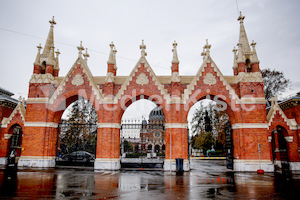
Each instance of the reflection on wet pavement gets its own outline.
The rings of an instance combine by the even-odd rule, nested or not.
[[[0,198],[6,198],[35,199],[45,199],[49,198],[60,199],[161,199],[299,199],[300,195],[300,176],[294,174],[292,181],[287,181],[283,178],[272,173],[261,175],[254,173],[235,173],[226,169],[224,161],[198,161],[196,160],[191,162],[192,170],[181,176],[176,176],[176,173],[172,173],[160,171],[118,171],[114,172],[102,171],[95,171],[91,168],[79,169],[81,168],[61,169],[62,168],[44,170],[24,169],[0,169]]]

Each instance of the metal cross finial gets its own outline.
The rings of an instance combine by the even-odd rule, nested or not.
[[[52,26],[53,28],[56,23],[54,20],[54,16],[51,18],[53,19],[48,22],[51,24],[51,28]]]
[[[237,20],[241,22],[239,23],[243,23],[243,21],[245,18],[245,16],[242,16],[242,12],[240,12],[240,15]]]
[[[208,39],[206,39],[206,45],[204,47],[208,52],[209,50],[211,47],[212,46],[208,43]]]
[[[88,54],[88,48],[86,48],[86,50],[84,54],[82,55],[84,56],[86,61],[87,61],[87,58],[91,56]]]
[[[57,59],[60,53],[59,49],[57,49],[56,53],[55,51],[56,55],[56,57]]]
[[[203,51],[201,53],[201,57],[202,55],[204,60],[206,55],[205,48],[206,47],[203,47]]]
[[[110,45],[111,49],[113,49],[115,45],[113,44],[113,40]]]
[[[253,39],[251,45],[253,47],[255,47],[256,44]]]
[[[38,49],[39,52],[42,48],[42,47],[40,43],[37,47]]]
[[[142,45],[140,45],[141,52],[142,56],[147,56],[147,55],[146,51],[145,53],[146,45],[144,45],[144,40],[142,40]]]
[[[23,97],[19,96],[18,101],[19,104],[21,104],[22,98]]]
[[[82,45],[82,41],[80,41],[80,46],[77,47],[77,48],[79,51],[79,55],[82,55],[82,50],[83,52],[84,48]]]
[[[177,44],[175,40],[174,41],[173,45],[174,49],[177,47]]]
[[[235,56],[237,51],[236,47],[235,46],[233,50],[234,54]]]

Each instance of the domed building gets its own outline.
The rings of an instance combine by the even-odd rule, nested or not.
[[[164,127],[165,119],[162,111],[160,107],[155,107],[150,113],[148,122],[144,119],[142,122],[142,127],[140,132],[141,144],[141,151],[145,153],[149,153],[153,152],[157,153],[161,153],[165,151],[165,131]]]

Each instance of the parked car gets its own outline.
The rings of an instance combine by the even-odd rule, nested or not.
[[[65,157],[63,159],[70,162],[93,162],[95,159],[95,155],[85,151],[76,151],[69,154],[63,156]]]

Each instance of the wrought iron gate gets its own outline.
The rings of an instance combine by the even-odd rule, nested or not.
[[[230,123],[227,123],[225,127],[225,142],[226,158],[226,167],[229,169],[233,169],[233,145],[232,132],[232,128]]]
[[[57,141],[57,154],[56,165],[84,165],[93,166],[94,161],[96,152],[97,136],[97,124],[73,123],[63,122],[58,125],[58,131],[59,133]]]

